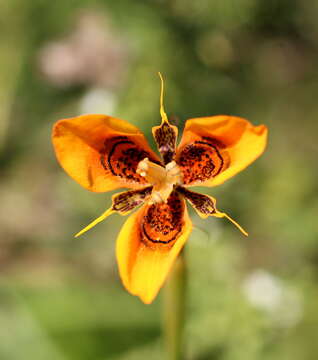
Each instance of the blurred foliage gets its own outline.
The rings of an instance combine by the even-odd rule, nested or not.
[[[318,326],[318,225],[317,221],[318,203],[317,161],[318,105],[316,97],[318,90],[318,2],[297,0],[160,0],[134,1],[78,0],[49,2],[42,0],[13,0],[0,2],[0,168],[0,230],[0,360],[160,359],[164,358],[160,333],[160,295],[153,305],[146,306],[123,290],[117,274],[114,252],[115,239],[124,219],[118,216],[106,221],[79,239],[73,240],[73,234],[102,212],[110,202],[110,195],[89,193],[69,179],[56,162],[50,142],[51,127],[56,120],[86,112],[102,112],[125,119],[140,127],[150,139],[151,127],[158,123],[159,69],[166,78],[166,110],[181,131],[187,118],[225,113],[249,118],[254,124],[264,123],[271,129],[267,152],[254,165],[219,188],[208,189],[208,193],[217,197],[219,208],[228,212],[249,231],[251,237],[245,238],[231,225],[220,219],[201,220],[192,212],[195,229],[187,245],[187,256],[189,260],[188,316],[186,328],[186,359],[205,360],[285,360],[316,360],[318,351],[316,337]]]

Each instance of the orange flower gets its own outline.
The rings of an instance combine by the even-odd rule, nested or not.
[[[107,211],[76,235],[77,237],[113,213],[126,215],[140,205],[143,206],[128,218],[118,236],[116,251],[120,275],[124,285],[129,292],[140,297],[144,303],[151,303],[163,284],[173,263],[183,247],[192,229],[192,224],[188,215],[185,198],[202,218],[211,216],[228,218],[246,235],[244,230],[226,214],[217,210],[216,200],[212,197],[194,192],[187,188],[195,185],[214,186],[221,184],[245,168],[261,155],[266,145],[267,129],[264,125],[254,126],[242,118],[224,115],[187,120],[180,144],[176,147],[178,128],[170,124],[163,106],[163,80],[159,73],[161,80],[160,113],[162,120],[161,125],[152,129],[162,160],[151,150],[143,134],[139,129],[125,121],[103,115],[86,115],[58,121],[53,128],[53,142],[57,158],[64,170],[76,181],[87,189],[96,192],[104,192],[123,187],[131,189],[113,196],[112,205]]]

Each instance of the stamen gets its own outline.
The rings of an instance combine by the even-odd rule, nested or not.
[[[140,170],[142,170],[147,171],[149,167],[148,162],[149,162],[149,158],[147,158],[143,159],[138,165],[138,167],[137,171]]]
[[[182,178],[179,168],[175,161],[168,163],[165,168],[157,164],[152,162],[147,158],[140,161],[137,167],[137,173],[146,179],[149,184],[153,185],[153,190],[151,196],[149,200],[150,203],[159,203],[166,202],[171,193],[175,184],[181,184]]]
[[[160,193],[161,192],[155,191],[153,191],[151,195],[151,197],[149,203],[149,204],[160,203],[164,202],[164,201]]]
[[[172,161],[166,165],[167,174],[168,180],[169,182],[175,184],[179,184],[179,186],[182,182],[182,175],[180,169],[175,161]]]
[[[166,165],[166,170],[168,171],[173,169],[177,167],[177,165],[175,161],[174,160],[172,161]]]
[[[149,184],[155,185],[160,184],[165,181],[166,175],[166,169],[161,166],[152,162],[147,158],[146,158],[141,161],[138,164],[136,172],[142,176],[145,177]]]

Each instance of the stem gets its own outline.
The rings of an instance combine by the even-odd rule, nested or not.
[[[164,297],[163,319],[164,323],[163,326],[165,341],[167,356],[168,360],[183,360],[183,332],[185,316],[186,280],[186,262],[185,255],[183,250],[178,257],[169,277],[165,288]]]

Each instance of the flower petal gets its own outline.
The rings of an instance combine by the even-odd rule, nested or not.
[[[61,165],[68,174],[81,185],[89,190],[97,192],[103,192],[122,187],[135,188],[139,188],[146,185],[146,180],[135,172],[139,161],[146,157],[155,162],[159,161],[158,157],[151,150],[143,134],[139,129],[125,121],[107,116],[103,115],[84,115],[77,117],[58,121],[53,128],[52,138],[57,158]]]
[[[183,181],[184,185],[191,185],[214,186],[221,184],[242,170],[249,165],[258,157],[262,154],[265,148],[267,139],[267,129],[265,125],[254,126],[245,119],[236,117],[222,115],[211,117],[191,119],[187,121],[185,127],[182,139],[177,151],[176,160],[183,174]]]
[[[160,126],[156,126],[152,128],[152,133],[157,145],[158,149],[162,156],[164,164],[170,163],[174,158],[176,151],[176,141],[178,132],[176,126],[171,125],[166,120]]]
[[[220,218],[225,217],[235,225],[244,235],[248,236],[248,234],[238,223],[225,213],[221,212],[216,209],[216,199],[210,196],[194,192],[187,189],[179,185],[176,190],[176,191],[184,196],[190,203],[196,211],[200,217],[205,219],[210,216],[218,217]]]
[[[169,198],[167,203],[147,205],[129,217],[118,236],[116,252],[120,275],[124,285],[129,292],[140,297],[143,302],[148,304],[152,302],[163,284],[175,260],[185,243],[192,229],[191,221],[188,216],[187,210],[183,198],[174,192]]]
[[[151,194],[152,186],[141,189],[128,191],[113,195],[112,198],[112,206],[96,219],[76,234],[75,237],[78,237],[92,228],[99,223],[106,219],[110,215],[116,212],[122,215],[126,215],[134,209],[143,203]]]
[[[174,158],[176,150],[176,144],[178,133],[178,128],[170,124],[167,116],[165,112],[163,102],[164,84],[163,79],[161,73],[159,73],[160,78],[161,82],[160,107],[160,111],[162,122],[160,126],[156,126],[152,128],[152,133],[157,145],[158,149],[162,156],[165,165],[171,162]]]
[[[116,211],[122,215],[126,215],[136,208],[138,206],[142,204],[151,194],[153,186],[148,186],[148,187],[141,189],[128,191],[116,194],[112,196],[112,208],[115,212]]]

